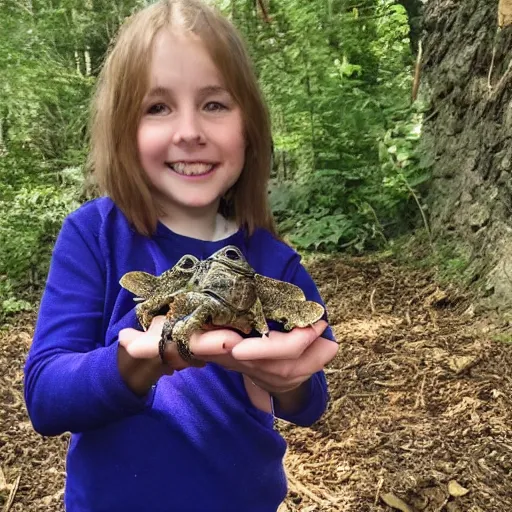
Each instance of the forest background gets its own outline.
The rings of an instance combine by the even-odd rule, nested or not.
[[[410,229],[419,216],[419,185],[428,179],[428,170],[421,167],[415,150],[421,130],[421,104],[411,104],[413,57],[409,35],[410,28],[405,8],[392,0],[281,0],[267,5],[271,18],[253,0],[224,0],[216,3],[243,32],[272,115],[275,156],[270,198],[281,231],[299,250],[360,251],[385,247],[389,239]],[[47,0],[17,1],[3,0],[0,22],[0,215],[0,295],[4,314],[31,308],[46,276],[51,250],[64,216],[88,198],[84,193],[84,166],[87,150],[87,128],[90,97],[109,43],[124,18],[146,2],[137,1],[69,0]]]
[[[418,230],[428,247],[433,247],[426,196],[431,186],[433,154],[420,148],[424,119],[433,109],[426,94],[412,102],[414,66],[419,51],[418,10],[422,3],[388,0],[216,0],[216,4],[232,19],[244,36],[271,111],[275,153],[270,192],[271,203],[282,235],[300,251],[363,253],[378,250],[395,251]],[[126,16],[148,2],[132,0],[0,0],[0,315],[32,309],[44,283],[53,244],[64,217],[89,198],[84,189],[84,164],[86,159],[89,103],[97,75],[112,37]],[[462,273],[469,260],[455,251],[437,251],[448,272]]]

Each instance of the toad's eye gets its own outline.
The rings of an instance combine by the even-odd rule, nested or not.
[[[187,257],[181,262],[180,267],[183,269],[191,269],[194,265],[194,260],[191,258]]]
[[[240,254],[236,251],[232,249],[230,249],[226,251],[225,255],[228,259],[236,261],[238,261],[241,259]]]

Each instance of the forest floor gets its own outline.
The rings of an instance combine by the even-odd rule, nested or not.
[[[331,323],[340,343],[339,354],[326,370],[331,392],[329,410],[313,428],[299,428],[282,422],[278,425],[289,444],[286,462],[290,493],[278,512],[355,512],[399,510],[405,512],[512,512],[512,334],[488,315],[475,315],[471,297],[453,287],[438,284],[433,271],[404,267],[391,260],[338,257],[314,259],[308,266],[327,304]],[[22,369],[33,331],[33,317],[24,315],[0,332],[0,505],[4,512],[62,511],[65,453],[69,437],[43,438],[33,431],[26,414],[22,393]]]

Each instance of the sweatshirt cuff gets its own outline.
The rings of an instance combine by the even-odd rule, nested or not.
[[[307,384],[305,405],[298,411],[292,414],[281,412],[277,404],[274,412],[277,417],[281,419],[296,425],[307,427],[312,425],[322,416],[326,409],[328,398],[327,388],[325,376],[323,372],[318,372],[311,377],[306,383]]]
[[[122,415],[141,412],[147,408],[151,408],[154,400],[156,385],[152,386],[149,392],[144,396],[140,396],[130,389],[120,374],[118,364],[118,352],[119,342],[116,342],[105,349],[107,352],[106,357],[103,358],[98,369],[98,391],[102,390],[108,396],[108,400],[113,408],[117,410]]]

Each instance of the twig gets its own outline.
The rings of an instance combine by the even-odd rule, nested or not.
[[[264,19],[266,23],[270,23],[271,21],[271,17],[269,16],[263,0],[259,0],[258,2]]]
[[[288,479],[289,483],[299,492],[304,494],[317,503],[321,505],[325,505],[325,501],[312,492],[295,478],[289,474]]]
[[[448,503],[449,499],[450,498],[446,498],[442,504],[441,503],[440,507],[435,510],[435,512],[442,512],[442,511],[447,503]]]
[[[420,387],[420,389],[417,396],[414,408],[416,409],[421,406],[423,407],[425,406],[424,395],[424,388],[426,380],[426,375],[424,375]]]
[[[407,379],[401,379],[403,380],[391,381],[387,381],[389,382],[375,380],[373,381],[376,385],[388,388],[398,388],[403,386],[407,383]]]
[[[437,330],[438,328],[437,320],[436,319],[436,315],[433,309],[429,307],[428,309],[428,313],[432,322],[434,329]]]
[[[489,93],[493,92],[492,91],[491,79],[494,66],[496,51],[497,42],[497,38],[501,30],[498,26],[495,34],[493,47],[492,50],[492,57],[487,79],[487,84]]]
[[[384,478],[381,477],[379,480],[377,487],[374,503],[374,506],[377,506],[379,501],[379,497],[382,486],[384,482]]]
[[[423,209],[416,193],[410,185],[405,177],[402,172],[399,172],[399,175],[402,179],[407,188],[413,197],[417,205],[419,210],[429,239],[429,243],[432,250],[433,250],[433,241],[431,231]]]
[[[340,369],[342,371],[346,371],[353,368],[359,367],[360,365],[361,364],[359,358],[358,360],[354,362],[347,365]]]
[[[374,288],[371,293],[370,298],[370,306],[372,315],[373,315],[377,312],[376,311],[374,303],[374,297],[376,292],[376,288]]]
[[[507,81],[510,76],[512,69],[512,59],[508,64],[507,68],[495,87],[494,90],[491,90],[488,100],[488,101],[493,100],[494,100],[505,86]]]
[[[435,109],[432,113],[425,118],[423,120],[423,124],[427,123],[429,121],[434,117],[439,114],[440,110],[441,109]]]
[[[4,506],[3,512],[9,512],[10,509],[14,501],[15,496],[18,488],[21,477],[21,472],[16,479],[13,485],[12,485],[8,499]]]
[[[418,52],[415,67],[414,77],[411,98],[412,102],[416,101],[420,84],[421,66],[423,49],[422,51],[422,40],[419,41]]]
[[[430,248],[434,253],[434,248],[432,235],[429,224],[424,211],[417,195],[413,188],[410,185],[402,171],[400,166],[396,164],[391,155],[388,155],[390,163],[396,168],[398,172],[398,176],[401,178],[410,194],[412,195],[417,205],[421,215],[425,229],[428,235]]]
[[[0,468],[0,491],[2,491],[8,486],[7,481],[4,474],[1,465]]]

